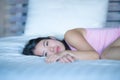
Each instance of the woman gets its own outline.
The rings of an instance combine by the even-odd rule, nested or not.
[[[120,28],[113,28],[95,29],[91,29],[75,28],[77,29],[73,29],[66,32],[64,36],[64,40],[61,41],[56,39],[57,38],[51,37],[39,38],[30,40],[26,45],[23,51],[23,54],[28,55],[46,56],[46,62],[50,63],[53,62],[59,61],[65,63],[72,62],[76,60],[89,60],[106,59],[112,59],[119,60],[120,58]]]

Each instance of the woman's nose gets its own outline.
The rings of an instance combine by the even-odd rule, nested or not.
[[[54,52],[54,48],[52,47],[51,47],[48,49],[52,52]]]

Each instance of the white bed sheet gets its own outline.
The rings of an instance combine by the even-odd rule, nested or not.
[[[48,64],[44,62],[44,57],[42,58],[35,56],[29,56],[21,55],[21,53],[25,43],[30,39],[37,36],[16,36],[18,37],[14,37],[2,38],[0,40],[0,80],[120,80],[120,61],[114,60],[102,60],[84,61],[77,61],[72,63],[64,64],[57,62],[59,63],[56,63]]]

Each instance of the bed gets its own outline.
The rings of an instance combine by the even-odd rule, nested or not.
[[[25,30],[25,32],[23,35],[19,36],[8,37],[0,38],[0,80],[51,80],[119,80],[120,78],[120,61],[116,60],[99,60],[83,61],[81,60],[70,63],[64,64],[59,62],[50,64],[45,63],[44,61],[44,57],[30,56],[26,56],[21,54],[23,49],[26,42],[32,38],[35,38],[39,36],[45,36],[52,35],[57,37],[61,39],[65,31],[69,29],[74,28],[77,26],[84,26],[87,28],[104,28],[108,0],[91,0],[93,1],[87,0],[38,0],[29,0],[29,6],[27,22]],[[87,14],[80,14],[79,10]],[[87,13],[91,11],[88,10],[92,10],[90,15]],[[66,18],[70,19],[71,15],[72,23],[71,20],[67,20]],[[71,14],[67,15],[70,10]],[[59,22],[62,24],[58,25],[58,23]],[[57,15],[58,11],[60,14]],[[73,14],[77,12],[78,14]],[[74,15],[78,15],[74,17],[73,18]],[[92,16],[91,14],[95,13]],[[61,17],[60,13],[61,14],[63,15]],[[71,24],[69,26],[68,22],[69,23]],[[49,18],[53,17],[52,18],[52,19]],[[89,21],[88,19],[89,16]]]

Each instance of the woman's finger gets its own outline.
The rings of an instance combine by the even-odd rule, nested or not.
[[[68,55],[66,55],[67,59],[71,62],[75,61],[75,60],[72,56]]]
[[[55,55],[50,55],[52,56],[48,56],[46,59],[46,62],[49,63],[56,62],[59,58],[59,56]]]

